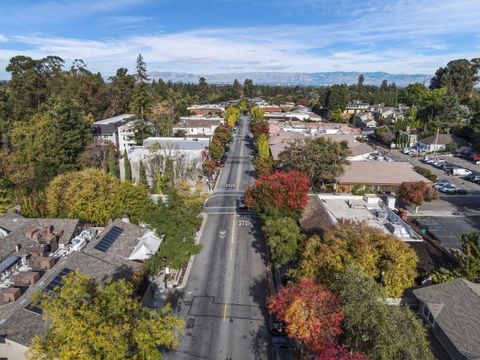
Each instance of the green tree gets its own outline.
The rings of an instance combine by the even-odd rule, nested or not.
[[[350,155],[350,151],[346,142],[338,143],[328,138],[321,137],[313,139],[308,139],[303,143],[297,142],[290,144],[285,151],[280,154],[280,161],[286,168],[298,170],[304,172],[308,175],[312,189],[315,191],[321,191],[327,183],[331,183],[344,172],[344,167],[350,163],[346,157]]]
[[[400,297],[405,289],[414,285],[416,274],[417,257],[414,251],[405,243],[395,237],[380,230],[370,227],[366,224],[352,221],[342,221],[337,225],[325,231],[322,237],[314,236],[307,240],[301,258],[298,275],[304,277],[315,278],[327,285],[335,282],[338,274],[345,271],[345,267],[349,265],[359,268],[364,275],[376,280],[384,286],[388,296],[395,297]]]
[[[251,79],[245,79],[243,87],[243,95],[247,98],[253,98],[254,96],[254,87],[253,80]]]
[[[262,229],[266,237],[270,252],[270,257],[276,266],[280,267],[286,264],[290,261],[294,260],[296,254],[299,246],[304,237],[300,232],[299,226],[297,224],[296,220],[290,217],[264,217],[264,225]]]
[[[437,70],[434,77],[431,79],[430,88],[432,89],[436,89],[444,87],[456,94],[457,97],[463,102],[468,100],[472,93],[474,87],[478,82],[479,78],[478,75],[478,71],[480,67],[480,63],[475,59],[471,61],[464,59],[458,59],[449,62],[446,67],[442,67]]]
[[[30,351],[33,358],[78,359],[97,359],[101,358],[116,359],[147,359],[152,358],[161,359],[161,348],[176,348],[184,326],[183,319],[175,317],[169,305],[157,310],[146,309],[135,297],[133,284],[123,280],[115,281],[102,285],[97,285],[94,280],[80,273],[71,273],[64,278],[65,285],[42,295],[41,300],[44,316],[48,320],[49,328],[43,337],[34,337]]]
[[[132,173],[131,164],[126,150],[125,148],[123,156],[124,160],[124,173],[125,181],[131,182],[132,180]]]
[[[343,343],[353,351],[362,352],[369,355],[371,359],[386,360],[395,359],[414,360],[418,359],[433,360],[434,358],[431,352],[427,338],[427,331],[421,320],[409,309],[403,305],[397,306],[387,305],[384,292],[380,285],[371,278],[363,275],[361,270],[348,266],[335,283],[334,287],[339,296],[345,318],[344,323],[345,333],[343,337]]]
[[[337,109],[344,110],[347,104],[348,100],[348,90],[347,86],[343,85],[332,85],[328,90],[326,100],[326,107],[328,110],[333,112]]]
[[[141,54],[138,55],[136,66],[136,73],[135,77],[136,83],[134,87],[132,96],[130,104],[130,110],[136,114],[141,120],[145,120],[145,113],[147,109],[151,102],[152,98],[150,90],[150,86],[148,85],[149,77],[148,77],[146,65]]]
[[[339,108],[337,108],[331,112],[331,118],[334,122],[339,123],[344,122],[344,120],[342,116],[342,110]]]
[[[221,158],[224,152],[224,145],[219,141],[215,139],[213,139],[208,148],[209,150],[209,154],[212,160],[219,161]]]
[[[201,102],[205,102],[207,100],[208,96],[208,86],[207,81],[204,77],[200,77],[199,79],[198,86],[199,91],[200,99]]]
[[[4,213],[12,207],[12,200],[11,195],[10,186],[7,181],[7,180],[0,178],[0,214]]]
[[[139,118],[135,120],[134,121],[132,125],[132,130],[134,134],[134,139],[137,145],[143,145],[143,140],[153,135],[153,132],[151,127],[150,124],[140,118]]]
[[[235,79],[233,83],[232,90],[232,96],[234,99],[238,99],[242,97],[242,87],[238,79]]]
[[[415,84],[410,84],[406,87],[401,90],[400,95],[400,101],[405,104],[409,106],[421,106],[423,105],[429,91],[423,84],[419,83],[413,83]]]
[[[109,141],[108,150],[108,155],[109,173],[113,176],[117,177],[117,163],[115,154],[115,150],[114,145],[110,142]]]
[[[109,102],[109,106],[105,114],[105,117],[109,117],[125,113],[129,111],[129,106],[132,96],[135,85],[135,76],[128,74],[128,70],[125,68],[118,68],[115,76],[109,78],[110,84],[107,91],[107,95]]]
[[[146,169],[142,161],[140,161],[139,166],[139,184],[141,184],[147,186],[148,186],[147,176],[146,173]]]

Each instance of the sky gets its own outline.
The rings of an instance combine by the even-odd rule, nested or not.
[[[480,0],[204,0],[4,0],[0,0],[0,78],[8,78],[5,68],[10,58],[19,54],[39,58],[52,54],[62,57],[69,66],[74,59],[83,59],[91,71],[99,71],[106,76],[114,74],[117,68],[124,67],[133,70],[137,54],[142,54],[150,71],[171,71],[201,74],[262,71],[301,72],[356,71],[362,72],[381,71],[392,73],[433,74],[437,68],[454,59],[480,57]]]

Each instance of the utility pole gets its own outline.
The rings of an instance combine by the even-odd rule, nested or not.
[[[434,149],[434,154],[435,156],[438,140],[439,132],[439,128],[437,128],[436,136],[435,140]]]

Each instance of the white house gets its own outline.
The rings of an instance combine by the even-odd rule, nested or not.
[[[167,160],[171,160],[174,164],[174,169],[177,173],[184,172],[188,172],[188,169],[193,169],[200,170],[203,163],[207,155],[207,149],[212,137],[192,138],[160,137],[150,137],[144,140],[143,146],[135,146],[128,149],[127,155],[131,164],[132,174],[133,180],[138,181],[139,175],[140,162],[142,162],[146,168],[147,178],[151,184],[153,181],[153,171],[157,170],[163,170]],[[124,159],[121,159],[120,170],[120,175],[123,180],[125,178],[123,163]]]
[[[213,118],[198,116],[194,116],[190,117],[181,117],[179,123],[174,125],[173,129],[173,133],[180,131],[184,131],[186,136],[212,136],[216,128],[223,123],[223,118],[217,117]]]
[[[120,140],[122,136],[119,133],[119,129],[129,123],[132,123],[136,115],[130,114],[123,114],[117,116],[97,121],[93,123],[94,129],[93,135],[94,139],[105,143],[110,142],[114,144],[118,148],[120,148]]]
[[[463,139],[450,134],[438,134],[419,140],[414,146],[419,149],[427,152],[442,151],[446,150],[448,144],[452,143],[456,144],[458,150],[465,148],[470,148],[470,144]]]
[[[356,126],[360,127],[361,128],[373,128],[377,127],[377,123],[372,112],[360,112],[356,114],[354,119],[355,121]]]

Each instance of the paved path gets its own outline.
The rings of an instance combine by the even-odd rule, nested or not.
[[[266,323],[266,311],[265,304],[267,283],[265,267],[266,263],[264,242],[260,240],[258,218],[248,211],[238,211],[237,204],[245,188],[253,183],[255,174],[251,162],[253,146],[245,136],[248,132],[248,118],[242,117],[231,149],[231,153],[223,169],[213,194],[207,201],[205,207],[207,218],[200,242],[203,246],[202,250],[195,258],[186,287],[178,294],[175,303],[176,311],[186,319],[186,333],[182,338],[178,349],[174,352],[167,354],[167,359],[217,359],[221,360],[230,359],[267,359],[269,339]]]

